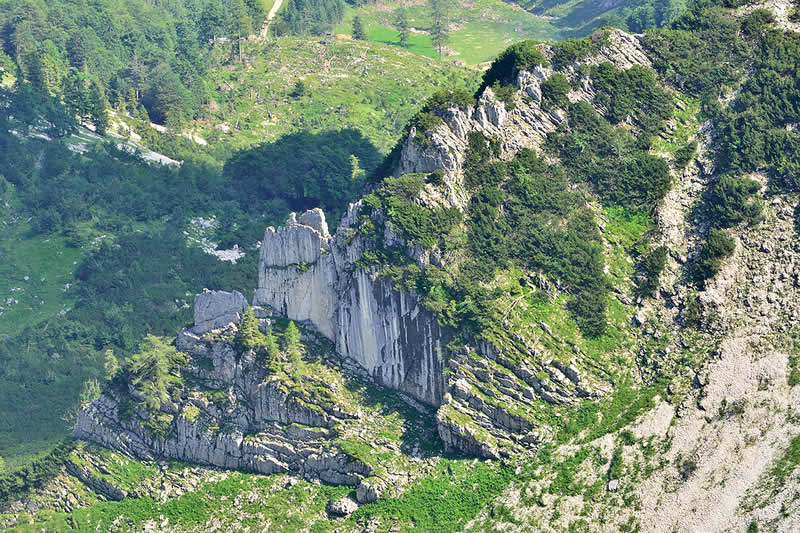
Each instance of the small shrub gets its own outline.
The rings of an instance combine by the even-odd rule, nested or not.
[[[427,106],[432,109],[447,110],[447,109],[456,108],[463,110],[475,105],[475,97],[466,91],[459,89],[454,90],[443,90],[435,92],[429,99]]]
[[[719,227],[724,228],[732,227],[742,222],[746,222],[752,226],[761,220],[763,205],[759,198],[753,198],[760,188],[760,184],[756,181],[748,178],[724,175],[715,186],[711,195],[710,208],[710,213],[713,223]]]
[[[427,182],[435,186],[439,186],[443,185],[444,181],[444,172],[442,169],[438,169],[428,174],[427,178]]]
[[[699,282],[703,283],[707,280],[712,278],[719,272],[723,260],[732,255],[735,249],[735,240],[727,236],[723,231],[711,227],[709,234],[708,239],[702,249],[697,262],[696,269],[696,277]]]
[[[641,260],[640,265],[642,276],[637,288],[640,295],[652,295],[659,283],[660,276],[666,266],[667,250],[666,246],[660,246],[647,255]]]
[[[691,141],[691,142],[677,150],[674,155],[674,163],[677,169],[683,169],[687,167],[689,163],[695,158],[697,151],[698,145],[697,141]]]
[[[696,471],[698,467],[697,462],[692,458],[679,459],[678,462],[678,472],[682,480],[686,481]]]
[[[541,89],[544,102],[553,107],[566,108],[569,104],[569,100],[567,96],[570,90],[570,86],[566,77],[563,74],[555,73],[542,83]]]
[[[547,65],[547,60],[543,54],[537,49],[538,43],[535,41],[528,40],[513,44],[498,56],[484,75],[482,84],[478,92],[479,95],[486,87],[491,86],[498,82],[502,85],[508,85],[514,82],[516,77],[521,70],[528,70],[536,66],[540,66]]]

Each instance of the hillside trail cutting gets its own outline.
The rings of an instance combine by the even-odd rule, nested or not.
[[[269,27],[271,23],[281,6],[284,0],[275,0],[275,1],[267,15],[259,35],[259,39],[267,39],[268,37]]]

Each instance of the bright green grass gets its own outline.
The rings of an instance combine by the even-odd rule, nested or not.
[[[220,64],[211,70],[209,83],[214,87],[213,104],[203,111],[203,115],[193,126],[197,134],[221,151],[220,157],[225,157],[225,150],[273,140],[283,135],[302,130],[317,132],[350,128],[358,129],[379,151],[386,153],[394,146],[408,121],[433,92],[441,88],[462,88],[472,92],[478,87],[480,74],[474,70],[456,66],[432,58],[432,49],[427,35],[415,35],[410,42],[419,53],[393,45],[336,38],[324,44],[317,38],[282,37],[265,43],[247,42],[244,50],[249,59],[247,68],[225,62],[225,50],[218,50]],[[377,40],[394,40],[392,32],[378,28]],[[297,81],[302,81],[305,87],[305,96],[293,96]],[[225,134],[215,127],[224,124],[231,128]]]
[[[245,530],[298,531],[325,517],[324,508],[330,498],[339,499],[351,491],[350,487],[321,486],[301,481],[289,488],[284,488],[286,476],[262,476],[233,472],[219,475],[216,480],[204,482],[197,491],[184,494],[161,503],[150,498],[129,498],[119,502],[101,502],[86,508],[74,510],[71,514],[47,512],[35,517],[35,524],[23,524],[24,515],[10,531],[28,532],[39,531],[110,531],[126,531],[141,531],[146,522],[157,518],[160,525],[165,518],[171,528],[191,529],[201,531],[210,527],[212,522],[219,528],[235,531]]]
[[[448,55],[443,59],[460,61],[469,65],[477,65],[491,61],[500,52],[514,42],[525,39],[548,41],[560,40],[561,36],[559,30],[553,26],[549,20],[498,0],[476,0],[467,5],[459,6],[452,12],[452,21],[459,28],[450,32],[447,45],[456,55]],[[395,3],[383,4],[378,8],[369,5],[358,8],[347,7],[342,23],[335,30],[341,34],[351,34],[353,16],[359,16],[364,24],[369,40],[399,45],[393,21],[395,11],[400,5]],[[425,33],[412,33],[409,42],[424,38],[425,46],[420,43],[409,48],[413,52],[438,58],[427,33],[430,26],[429,10],[423,3],[405,7],[410,26]]]
[[[409,34],[405,49],[412,52],[436,59],[438,55],[434,48],[432,40],[428,34],[413,33],[415,34]],[[398,32],[389,27],[375,24],[376,25],[370,25],[367,31],[367,36],[370,41],[386,44],[400,46]]]

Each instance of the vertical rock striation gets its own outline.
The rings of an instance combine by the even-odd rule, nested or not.
[[[292,213],[284,227],[267,229],[262,243],[259,267],[259,285],[254,298],[254,305],[269,308],[293,320],[310,322],[318,331],[334,342],[340,354],[355,361],[378,384],[404,392],[429,405],[439,406],[443,398],[442,353],[453,334],[440,327],[434,315],[420,306],[414,294],[394,291],[390,281],[378,278],[374,273],[357,268],[355,262],[368,246],[360,236],[348,241],[340,231],[335,237],[329,236],[323,212],[315,208],[299,217]],[[349,227],[355,220],[360,204],[353,204],[341,227]]]

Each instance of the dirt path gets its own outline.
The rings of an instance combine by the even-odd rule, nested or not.
[[[260,39],[267,39],[268,35],[269,27],[271,22],[274,18],[281,6],[284,0],[275,0],[266,18],[259,35]]]

